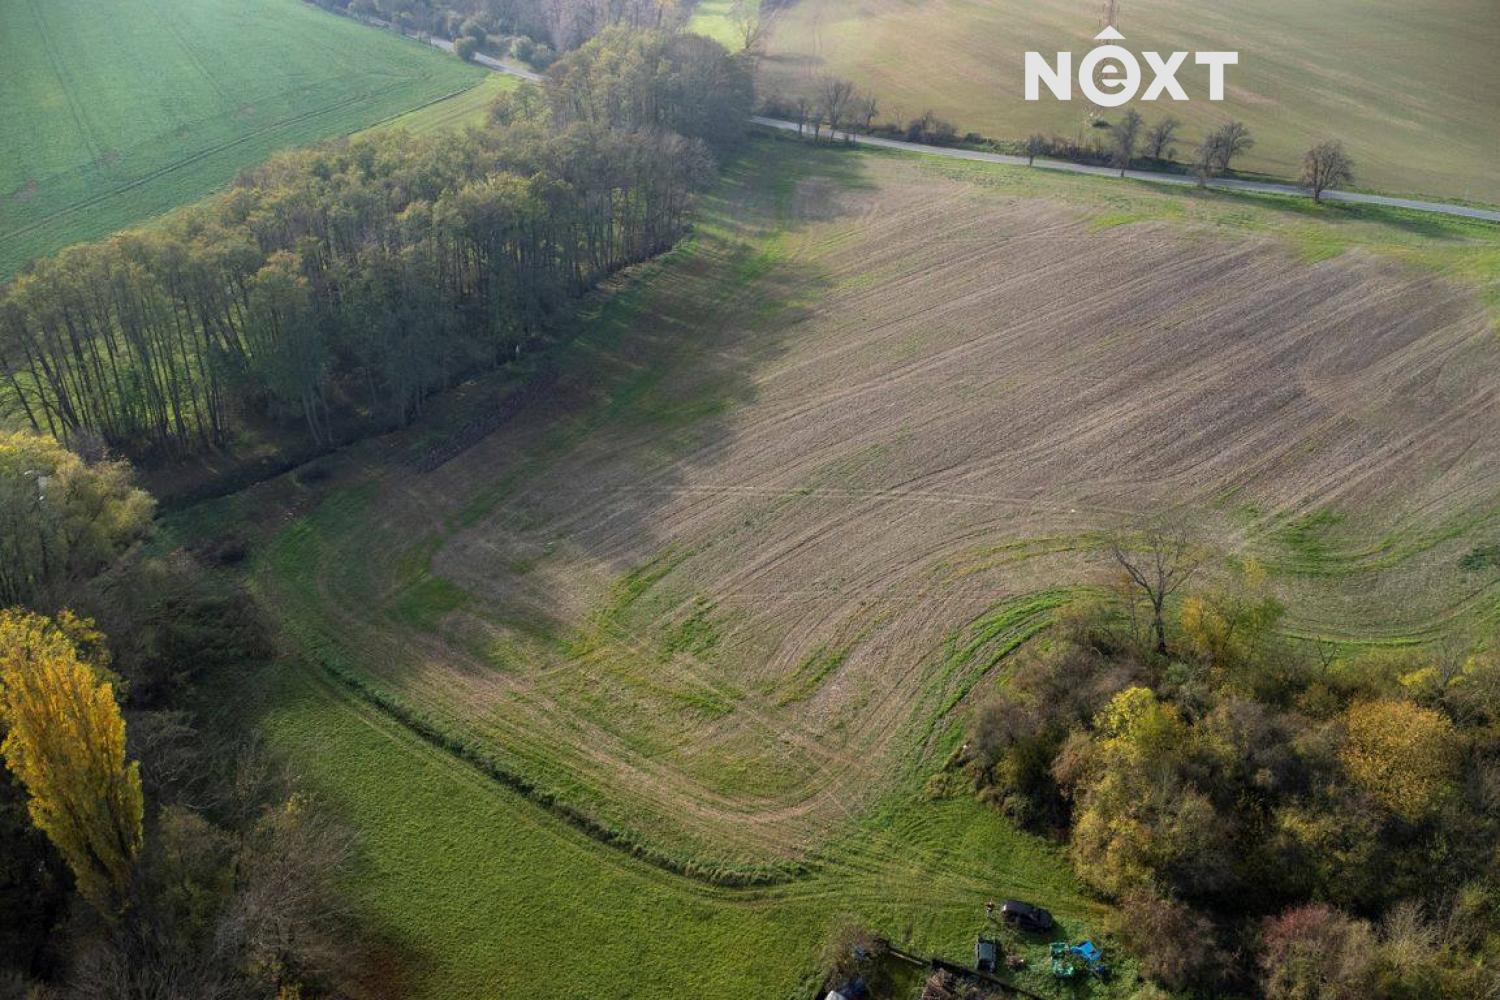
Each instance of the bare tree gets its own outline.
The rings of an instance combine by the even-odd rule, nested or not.
[[[851,108],[851,117],[860,123],[864,130],[868,131],[872,128],[874,120],[879,112],[879,107],[876,97],[869,93],[861,93],[854,98]]]
[[[1047,148],[1047,139],[1039,133],[1034,133],[1025,140],[1025,151],[1028,158],[1028,166],[1033,166],[1036,157],[1046,152]]]
[[[1233,159],[1253,146],[1254,142],[1247,127],[1243,123],[1236,120],[1230,120],[1211,133],[1213,149],[1216,156],[1217,172],[1221,173],[1229,170]]]
[[[1153,160],[1162,161],[1170,159],[1173,153],[1177,130],[1181,124],[1178,119],[1169,116],[1159,121],[1146,132],[1144,139],[1146,155]]]
[[[766,41],[774,22],[774,8],[769,9],[754,0],[735,0],[730,9],[730,19],[735,31],[735,37],[742,53],[757,57],[764,54]]]
[[[1323,192],[1336,185],[1350,183],[1353,179],[1353,161],[1345,151],[1341,141],[1329,140],[1316,145],[1304,154],[1301,183],[1311,191],[1315,201],[1320,201]]]
[[[828,123],[830,131],[830,141],[836,139],[840,125],[845,123],[850,105],[855,95],[855,88],[853,82],[830,75],[819,77],[817,99],[820,117]]]
[[[1109,541],[1111,554],[1123,570],[1133,586],[1143,594],[1152,611],[1152,630],[1155,636],[1157,653],[1168,654],[1165,623],[1165,607],[1167,600],[1193,576],[1200,564],[1200,556],[1185,526],[1157,521],[1133,533],[1128,540],[1117,536]]]
[[[1114,157],[1116,165],[1120,167],[1120,177],[1124,176],[1132,161],[1141,136],[1144,121],[1141,115],[1134,109],[1129,109],[1118,124],[1113,127],[1114,141]]]

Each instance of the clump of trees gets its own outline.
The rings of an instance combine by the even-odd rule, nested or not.
[[[693,193],[710,178],[715,158],[741,138],[753,97],[748,70],[713,41],[694,36],[612,29],[553,66],[543,95],[508,99],[487,128],[459,137],[420,138],[396,132],[286,153],[244,174],[230,190],[149,231],[128,232],[37,262],[0,295],[0,404],[67,444],[96,439],[138,457],[174,456],[223,445],[253,426],[299,423],[312,443],[325,444],[368,427],[401,425],[419,411],[424,397],[463,374],[513,358],[563,322],[571,305],[604,276],[669,248],[683,233]]]
[[[144,529],[134,518],[84,518],[98,557],[31,589],[0,613],[0,949],[0,984],[17,995],[238,997],[328,994],[348,978],[365,952],[336,882],[353,857],[353,841],[264,751],[226,734],[234,730],[198,717],[204,702],[193,693],[203,674],[255,670],[272,652],[250,600],[186,553],[153,557],[134,544]],[[8,439],[11,450],[70,467],[74,480],[98,479],[131,510],[149,509],[149,498],[130,486],[128,468],[101,456],[58,461],[55,441]],[[57,489],[37,498],[47,516],[8,526],[7,533],[47,533],[54,508],[77,506],[75,494]],[[36,483],[23,464],[0,464],[0,494],[25,495]],[[20,548],[45,549],[38,538]]]
[[[27,433],[0,433],[0,607],[16,605],[45,605],[111,563],[148,532],[155,505],[149,496],[132,485],[130,468],[124,463],[101,458],[90,463],[49,438]]]
[[[1269,998],[1491,996],[1500,954],[1500,885],[1493,871],[1500,830],[1500,658],[1491,646],[1467,655],[1417,651],[1345,655],[1280,636],[1283,609],[1254,561],[1242,561],[1212,584],[1186,571],[1193,559],[1177,533],[1158,533],[1118,543],[1119,598],[1073,611],[1048,640],[1020,658],[1002,690],[976,708],[970,728],[968,766],[982,796],[1026,825],[1066,840],[1080,880],[1121,905],[1121,934],[1152,978],[1171,990],[1256,992]]]

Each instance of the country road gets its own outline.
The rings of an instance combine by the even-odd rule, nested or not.
[[[1500,209],[1477,208],[1458,204],[1401,198],[1368,193],[1328,190],[1323,193],[1324,200],[1389,207],[1495,222],[1500,222]],[[857,144],[972,161],[1024,166],[1029,164],[1025,157],[908,142],[852,133],[838,135]],[[1290,184],[1223,178],[1209,182],[1208,187],[1218,190],[1311,197],[1306,189]],[[1122,177],[1118,169],[1042,158],[1038,158],[1033,165],[1038,168],[1113,178]],[[1124,179],[1179,186],[1195,186],[1199,181],[1188,175],[1139,170],[1126,170]],[[541,74],[476,52],[473,61],[492,70],[534,82],[542,80]],[[795,122],[756,115],[749,119],[753,124],[783,131],[801,132],[801,127]],[[430,37],[430,44],[451,53],[454,44],[445,38]]]
[[[1484,209],[1455,204],[1408,199],[1356,192],[1329,190],[1323,193],[1324,200],[1400,208],[1491,221],[1500,223],[1500,210]],[[838,137],[851,139],[858,144],[966,160],[1024,166],[1029,164],[1025,157],[929,145],[855,134],[840,133]],[[1296,185],[1235,179],[1216,179],[1207,185],[1213,189],[1311,197],[1307,190]],[[1116,178],[1121,176],[1119,169],[1038,158],[1033,165],[1038,168]],[[1126,179],[1181,186],[1194,186],[1199,182],[1191,176],[1140,170],[1127,170],[1123,175]],[[753,115],[751,121],[758,125],[785,131],[801,131],[795,122]]]

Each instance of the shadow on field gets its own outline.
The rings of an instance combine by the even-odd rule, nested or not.
[[[834,221],[855,211],[850,195],[870,188],[862,159],[842,147],[819,148],[797,140],[755,134],[741,157],[726,166],[719,182],[698,200],[692,232],[675,250],[623,276],[583,312],[578,335],[554,354],[545,393],[454,464],[458,476],[477,477],[501,467],[517,473],[513,488],[492,499],[507,527],[530,526],[577,516],[581,507],[609,521],[609,535],[629,539],[635,552],[652,550],[659,502],[670,499],[690,468],[716,463],[736,437],[735,412],[756,401],[756,375],[775,363],[829,290],[828,278],[796,255],[797,239],[808,227]]]

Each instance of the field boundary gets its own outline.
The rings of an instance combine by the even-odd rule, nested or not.
[[[474,740],[454,732],[452,728],[374,686],[354,672],[321,658],[316,661],[323,674],[346,692],[387,717],[429,745],[466,764],[488,778],[518,794],[598,842],[618,850],[657,869],[711,887],[733,889],[765,888],[800,881],[817,873],[815,866],[808,863],[744,866],[711,863],[682,858],[653,847],[635,833],[614,827],[564,801],[559,795],[502,763]]]

